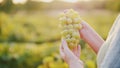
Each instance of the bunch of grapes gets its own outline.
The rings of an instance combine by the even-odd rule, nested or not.
[[[62,29],[61,35],[62,33],[62,38],[66,40],[69,47],[72,48],[76,47],[79,43],[80,38],[79,31],[82,27],[80,24],[81,20],[79,15],[78,12],[77,12],[72,9],[67,9],[69,10],[66,10],[62,13],[61,14],[59,19],[60,21],[60,25]]]

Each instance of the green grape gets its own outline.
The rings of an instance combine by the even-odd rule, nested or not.
[[[67,22],[66,17],[61,17],[59,20],[61,21],[62,25],[66,24],[66,20]]]
[[[80,28],[81,30],[81,25],[77,24],[74,24],[73,27],[79,30]]]
[[[74,38],[79,39],[80,37],[79,33],[74,33],[73,36]]]
[[[74,22],[77,24],[79,24],[79,23],[81,19],[79,18],[74,18]]]
[[[67,18],[67,24],[71,24],[72,23],[72,19],[71,18]]]
[[[71,34],[74,32],[74,29],[68,29],[68,33]]]
[[[70,49],[72,49],[78,45],[75,43],[69,42],[71,43],[68,43]]]
[[[68,27],[69,29],[73,29],[73,25],[71,24],[69,24]]]
[[[82,27],[80,24],[81,20],[79,15],[78,12],[77,12],[72,9],[68,9],[70,10],[65,10],[65,12],[61,14],[60,19],[61,24],[60,22],[61,26],[62,24],[62,31],[61,35],[62,33],[62,38],[66,40],[69,47],[69,48],[73,49],[72,48],[76,47],[79,43],[80,38],[79,31]]]
[[[64,36],[66,36],[68,34],[68,30],[65,30],[60,33]]]
[[[71,24],[62,26],[63,28],[62,29],[64,30],[69,29],[73,29],[73,25]]]
[[[69,43],[70,46],[74,46],[75,44],[72,42]]]
[[[67,38],[66,40],[69,44],[72,40],[70,38]]]
[[[76,41],[77,40],[73,37],[72,36],[71,40],[74,44]]]
[[[67,36],[66,34],[66,38],[70,38],[71,36],[69,33]]]

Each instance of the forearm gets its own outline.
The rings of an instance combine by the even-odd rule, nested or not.
[[[83,22],[80,24],[84,27],[79,31],[82,39],[88,43],[93,50],[94,50],[97,54],[101,46],[104,42],[104,40],[97,34],[98,33],[94,31],[96,30],[92,30],[94,29],[87,24],[88,23]]]

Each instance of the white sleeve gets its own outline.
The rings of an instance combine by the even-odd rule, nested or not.
[[[108,40],[110,39],[112,40],[108,43],[110,43],[109,46],[109,47],[103,59],[103,60],[100,65],[100,68],[120,68],[120,16],[118,16],[117,21],[116,19],[115,23],[112,28],[109,34],[109,36],[112,38],[108,38]]]

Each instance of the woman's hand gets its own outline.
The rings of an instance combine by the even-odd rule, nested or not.
[[[98,53],[99,50],[101,46],[104,42],[105,41],[101,38],[102,37],[98,35],[96,31],[95,33],[95,30],[88,24],[84,21],[82,21],[81,24],[82,25],[82,29],[79,30],[80,35],[83,40],[86,41],[95,52]]]
[[[65,40],[63,39],[62,38],[62,43],[60,47],[60,54],[64,61],[68,64],[70,68],[83,68],[84,67],[83,62],[79,59],[80,55],[80,50],[81,50],[80,46],[78,46],[71,51],[68,47],[68,46]]]

